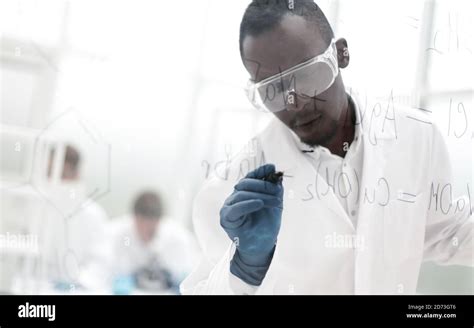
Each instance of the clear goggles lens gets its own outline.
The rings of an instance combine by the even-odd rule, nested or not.
[[[330,45],[324,53],[307,61],[278,74],[256,83],[250,81],[246,90],[248,98],[257,109],[273,112],[283,111],[287,108],[291,94],[293,93],[299,96],[315,97],[328,89],[333,83],[338,74],[337,51],[334,38]]]

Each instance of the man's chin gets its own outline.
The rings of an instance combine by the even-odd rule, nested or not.
[[[320,145],[322,144],[319,141],[319,139],[306,139],[300,138],[300,141],[305,144],[311,147],[321,146]]]
[[[298,136],[301,142],[311,147],[321,146],[325,146],[333,138],[334,134],[321,134],[319,130],[311,135],[309,135],[301,136],[296,133]]]

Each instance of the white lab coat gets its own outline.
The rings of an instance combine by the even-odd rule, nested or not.
[[[171,273],[175,281],[181,281],[192,269],[199,257],[198,248],[192,234],[178,223],[169,218],[164,218],[160,220],[157,226],[155,236],[148,244],[144,244],[139,237],[134,222],[133,215],[126,215],[113,221],[113,250],[111,268],[113,275],[129,275],[146,266],[154,257],[158,259],[165,269]]]
[[[74,284],[79,283],[81,286],[94,289],[103,287],[104,273],[105,268],[103,264],[108,254],[106,250],[107,245],[106,230],[107,216],[103,208],[93,201],[88,201],[83,207],[78,210],[70,217],[65,217],[54,209],[50,208],[47,212],[47,220],[43,228],[42,239],[42,248],[45,252],[45,259],[46,271],[49,279]]]
[[[255,138],[256,154],[244,150],[230,163],[227,179],[221,172],[205,184],[196,197],[193,212],[193,221],[199,242],[205,255],[199,266],[181,285],[181,293],[188,294],[414,294],[422,260],[431,260],[441,264],[473,265],[473,231],[472,204],[466,197],[461,200],[450,199],[447,192],[440,196],[441,191],[452,182],[449,155],[439,130],[434,124],[422,123],[431,119],[418,111],[391,105],[366,102],[362,103],[353,97],[360,111],[364,146],[363,168],[359,183],[354,189],[359,191],[359,213],[356,227],[338,202],[337,198],[309,161],[296,145],[288,128],[275,118],[264,131]],[[272,262],[261,285],[253,288],[232,275],[228,268],[235,249],[219,223],[219,211],[225,199],[232,193],[234,184],[247,173],[264,163],[273,163],[288,176],[283,181],[285,193],[281,228]],[[334,235],[341,236],[354,235],[363,242],[363,247],[327,247],[327,238]]]

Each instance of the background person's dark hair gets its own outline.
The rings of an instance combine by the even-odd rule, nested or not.
[[[241,56],[243,55],[243,42],[246,36],[257,36],[276,27],[285,15],[296,15],[302,17],[308,21],[315,23],[328,46],[334,36],[333,31],[325,15],[316,3],[312,0],[254,0],[249,5],[244,13],[240,27],[239,45]],[[290,9],[290,3],[292,3],[293,9]]]
[[[155,193],[150,191],[146,191],[141,193],[136,199],[134,203],[133,209],[135,216],[139,216],[146,219],[152,219],[156,220],[160,218],[163,214],[163,208],[161,198]]]
[[[77,149],[72,146],[68,145],[67,145],[65,153],[65,163],[70,164],[73,169],[78,170],[79,168],[81,158],[80,154]]]

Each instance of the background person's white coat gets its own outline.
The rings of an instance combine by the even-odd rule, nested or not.
[[[117,275],[130,275],[147,266],[154,257],[158,258],[164,269],[171,273],[173,277],[176,281],[180,281],[189,273],[196,262],[197,252],[194,238],[189,232],[178,223],[169,218],[164,218],[159,220],[154,237],[148,244],[143,243],[138,234],[133,215],[127,215],[110,224],[112,237],[113,251],[111,263],[112,268],[111,272]]]

